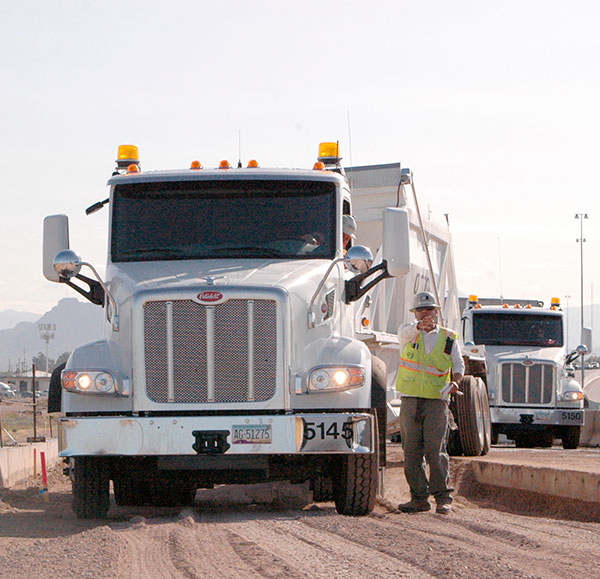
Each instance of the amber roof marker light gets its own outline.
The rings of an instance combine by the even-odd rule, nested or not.
[[[129,166],[133,164],[137,166],[139,172],[140,168],[139,150],[136,145],[119,145],[116,162],[117,164],[116,171],[119,172],[128,170]]]

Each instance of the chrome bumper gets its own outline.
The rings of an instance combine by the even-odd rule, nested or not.
[[[584,424],[584,411],[582,408],[562,409],[551,409],[524,407],[509,408],[497,407],[490,407],[492,423],[503,424],[517,424],[521,423],[521,415],[533,415],[533,425],[573,425],[575,426]]]
[[[166,456],[179,455],[194,455],[198,453],[194,448],[200,438],[211,433],[223,433],[225,454],[333,454],[372,453],[375,447],[375,423],[372,415],[365,413],[322,413],[273,416],[169,417],[138,418],[134,417],[61,417],[59,425],[59,454],[63,457],[86,455]]]

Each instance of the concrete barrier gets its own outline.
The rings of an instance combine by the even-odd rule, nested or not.
[[[535,466],[527,466],[478,460],[471,463],[477,481],[482,484],[490,485],[535,492],[550,495],[582,500],[590,502],[600,502],[600,474],[596,473]]]
[[[20,481],[34,475],[34,448],[36,451],[36,470],[39,475],[41,472],[41,464],[40,453],[44,451],[47,470],[51,468],[57,464],[59,460],[58,453],[58,439],[50,439],[45,442],[39,442],[13,447],[6,447],[0,448],[0,488],[8,488]]]
[[[580,446],[591,447],[595,447],[600,446],[600,410],[585,409],[585,418],[584,425],[581,431],[580,442]]]

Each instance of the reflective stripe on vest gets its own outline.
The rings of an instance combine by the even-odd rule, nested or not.
[[[452,361],[450,355],[444,353],[447,336],[455,340],[459,337],[451,330],[441,327],[435,346],[430,354],[426,354],[422,331],[418,333],[415,339],[407,344],[402,351],[396,386],[396,390],[402,394],[410,396],[416,396],[426,398],[441,398],[441,391],[447,382],[451,381]]]

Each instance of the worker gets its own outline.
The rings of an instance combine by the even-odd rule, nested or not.
[[[452,490],[449,486],[449,459],[446,449],[449,426],[449,398],[451,393],[458,392],[465,368],[458,343],[458,335],[452,330],[439,326],[437,322],[439,304],[431,293],[424,291],[416,294],[410,311],[414,313],[415,321],[401,326],[398,331],[401,356],[397,379],[396,390],[401,394],[400,431],[404,454],[404,473],[410,488],[411,501],[399,505],[398,509],[403,512],[430,511],[429,495],[436,499],[436,513],[447,514],[451,512]],[[429,478],[427,478],[425,462],[429,468]]]
[[[353,216],[349,215],[343,215],[343,240],[344,256],[351,245],[351,240],[356,238],[356,233],[357,225],[355,220]]]
[[[530,327],[529,334],[529,340],[536,342],[545,342],[545,333],[543,328],[540,325],[534,324]]]

